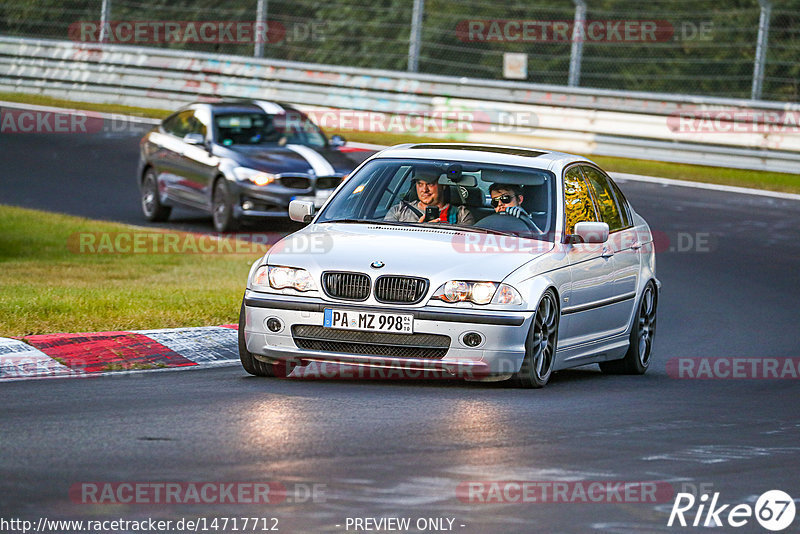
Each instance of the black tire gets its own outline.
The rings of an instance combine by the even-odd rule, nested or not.
[[[150,221],[155,222],[162,222],[168,220],[172,208],[161,204],[159,196],[156,174],[152,168],[148,168],[142,181],[141,188],[141,205],[144,216]]]
[[[239,223],[234,217],[232,199],[225,178],[220,178],[215,182],[212,197],[212,213],[213,225],[216,231],[221,233],[234,231],[238,229]]]
[[[248,350],[246,346],[244,331],[245,327],[245,307],[243,301],[240,311],[238,330],[238,349],[242,366],[246,372],[254,376],[267,377],[278,377],[285,378],[290,374],[295,365],[282,362],[273,364],[260,361],[253,356]]]
[[[559,320],[559,310],[557,300],[552,289],[548,289],[540,299],[526,341],[526,352],[520,370],[511,377],[510,381],[511,385],[524,388],[540,388],[546,385],[552,374],[557,344]]]
[[[630,336],[630,341],[628,350],[622,359],[603,362],[599,364],[602,371],[607,374],[643,375],[649,367],[651,362],[653,343],[656,329],[657,293],[654,283],[650,280],[645,288],[639,303]]]

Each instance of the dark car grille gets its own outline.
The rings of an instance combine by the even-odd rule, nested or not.
[[[332,177],[319,177],[317,180],[316,185],[318,189],[332,189],[338,186],[341,183],[342,179],[341,177],[330,176]]]
[[[396,276],[382,276],[377,279],[375,286],[375,297],[379,302],[388,303],[410,304],[419,302],[423,297],[427,291],[428,283],[426,279],[410,277]]]
[[[368,276],[360,273],[340,272],[325,272],[322,278],[324,292],[331,297],[341,299],[362,301],[367,299],[370,293],[370,280]]]
[[[310,179],[306,177],[294,176],[285,176],[280,178],[280,184],[284,187],[294,189],[308,189],[311,183]]]
[[[355,331],[334,329],[313,325],[293,325],[292,330],[293,340],[299,348],[324,352],[333,352],[349,354],[397,358],[441,359],[445,356],[450,345],[450,340],[449,336],[435,334],[397,334],[378,332]]]

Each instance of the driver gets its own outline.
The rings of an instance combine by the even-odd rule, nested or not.
[[[425,212],[427,207],[438,207],[440,217],[426,222],[442,222],[463,225],[471,225],[475,222],[474,217],[465,206],[454,206],[444,202],[443,195],[445,186],[438,183],[439,175],[418,171],[415,177],[415,185],[418,201],[414,203],[403,201],[391,208],[387,213],[384,220],[402,222],[425,222]]]
[[[530,218],[530,216],[521,205],[524,198],[520,187],[513,184],[494,183],[490,186],[489,191],[491,198],[491,205],[494,209],[496,213],[504,213],[519,218],[526,217]]]

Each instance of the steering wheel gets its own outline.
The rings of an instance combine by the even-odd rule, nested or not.
[[[478,221],[474,226],[504,232],[522,234],[520,233],[535,232],[537,235],[542,233],[532,220],[527,217],[518,218],[509,215],[504,212],[499,213],[494,213]]]
[[[522,215],[524,216],[518,218],[514,217],[516,219],[524,223],[527,227],[529,229],[539,234],[543,233],[533,221],[528,216]],[[503,215],[507,217],[513,217],[505,211],[503,211],[498,213],[498,215]]]

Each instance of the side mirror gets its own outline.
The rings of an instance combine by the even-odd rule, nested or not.
[[[333,135],[330,140],[330,146],[333,148],[338,148],[344,146],[345,146],[346,142],[345,138],[340,135],[336,134],[338,135]]]
[[[190,145],[196,145],[205,146],[205,139],[203,135],[198,133],[189,133],[184,136],[183,141]]]
[[[313,202],[309,201],[292,200],[289,205],[289,216],[291,220],[304,223],[309,223],[312,219],[315,207]]]
[[[594,243],[604,243],[608,240],[609,230],[608,224],[603,222],[580,222],[575,224],[574,234],[580,238],[580,242],[589,244]]]

